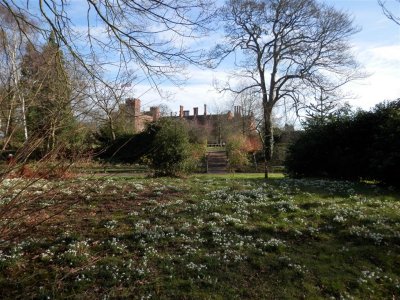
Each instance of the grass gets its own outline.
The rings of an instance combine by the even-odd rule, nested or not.
[[[72,169],[75,173],[90,174],[102,173],[117,174],[117,175],[121,173],[142,173],[142,174],[151,172],[147,166],[137,164],[129,165],[125,164],[121,165],[105,165],[103,166],[98,164],[88,165],[90,166],[85,165],[81,166],[78,164],[78,165],[73,167]]]
[[[264,173],[224,173],[220,174],[199,174],[194,177],[206,179],[209,178],[233,180],[255,180],[253,179],[263,180],[264,178]],[[282,179],[284,178],[284,174],[282,173],[270,173],[269,175],[269,179]]]
[[[215,152],[226,151],[226,147],[224,146],[207,146],[207,149],[206,147],[207,152]]]
[[[40,204],[49,214],[58,207],[57,202],[72,203],[66,209],[38,227],[35,231],[20,232],[13,241],[0,240],[0,298],[86,298],[191,299],[320,299],[397,299],[400,295],[400,198],[397,193],[374,185],[320,180],[290,180],[276,173],[274,180],[264,181],[261,174],[229,174],[225,175],[198,175],[183,179],[162,178],[158,179],[128,176],[100,178],[83,178],[62,182],[43,181],[27,188],[24,198],[39,195]],[[0,191],[4,200],[7,195],[18,179],[3,182]],[[12,227],[13,233],[23,227]]]

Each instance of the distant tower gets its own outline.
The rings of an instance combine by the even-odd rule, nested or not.
[[[126,106],[128,113],[129,113],[133,116],[140,116],[141,102],[141,100],[136,98],[132,99],[133,98],[128,98],[126,101]]]
[[[150,113],[153,119],[153,122],[155,122],[159,120],[160,116],[160,107],[158,106],[152,106],[154,107],[150,107]]]
[[[137,132],[141,131],[143,126],[141,120],[141,111],[140,113],[141,107],[141,100],[136,98],[132,99],[133,98],[128,98],[126,101],[126,109],[129,116],[133,118],[134,128],[135,132]]]

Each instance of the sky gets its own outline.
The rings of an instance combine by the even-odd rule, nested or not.
[[[369,76],[361,80],[350,83],[342,90],[349,97],[345,100],[355,107],[367,110],[382,101],[400,98],[400,27],[386,18],[376,0],[325,0],[325,2],[332,5],[336,8],[348,12],[354,19],[354,25],[360,27],[360,32],[354,35],[351,41],[354,55]],[[203,105],[207,104],[209,111],[227,109],[230,96],[219,94],[212,85],[215,80],[222,80],[227,77],[228,63],[223,66],[214,70],[201,69],[191,66],[186,70],[189,78],[184,86],[177,87],[171,84],[160,84],[162,91],[171,95],[167,100],[162,100],[157,92],[144,83],[135,86],[131,92],[132,96],[140,98],[144,106],[150,106],[162,103],[168,105],[174,112],[178,112],[180,104],[192,114],[194,107],[199,107],[199,113],[202,113]],[[400,4],[394,0],[386,0],[389,6],[400,16]],[[208,48],[212,44],[216,42],[211,38],[205,40],[204,46]]]

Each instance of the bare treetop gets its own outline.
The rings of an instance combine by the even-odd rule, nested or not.
[[[161,1],[151,0],[147,1],[139,0],[133,1],[101,0],[71,1],[63,0],[59,1],[53,0],[24,1],[0,0],[0,7],[9,11],[17,23],[22,34],[26,34],[27,26],[47,38],[52,31],[58,43],[82,62],[88,70],[93,71],[91,65],[109,62],[110,56],[114,56],[114,61],[119,66],[128,66],[132,62],[136,63],[148,76],[167,76],[174,75],[177,69],[187,62],[197,62],[203,53],[194,51],[185,46],[186,39],[192,39],[198,37],[206,31],[212,12],[213,5],[207,0],[185,0],[177,1],[171,0]],[[108,55],[108,61],[102,60],[103,55]]]
[[[312,0],[264,1],[229,0],[223,10],[223,20],[225,24],[225,43],[217,45],[211,57],[217,62],[232,53],[241,53],[242,59],[237,62],[238,71],[235,75],[249,79],[253,82],[248,88],[268,86],[271,79],[276,87],[277,96],[268,99],[275,102],[284,97],[298,97],[301,92],[306,92],[298,85],[317,86],[331,91],[360,74],[355,71],[358,66],[351,53],[351,46],[348,39],[359,30],[352,25],[352,20],[347,14]]]

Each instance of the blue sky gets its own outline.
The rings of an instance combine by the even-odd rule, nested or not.
[[[361,31],[355,35],[353,41],[355,55],[370,75],[368,78],[348,85],[345,89],[353,93],[355,98],[349,102],[353,105],[367,109],[375,104],[384,100],[396,99],[400,97],[400,27],[386,18],[375,0],[330,0],[325,1],[335,6],[336,8],[345,10],[354,17],[354,24],[361,27]],[[399,3],[392,0],[386,2],[399,16],[400,14],[400,7]]]
[[[325,0],[338,9],[346,11],[354,17],[354,24],[360,27],[361,31],[355,35],[351,41],[354,47],[354,55],[364,67],[365,71],[371,75],[364,79],[351,83],[344,87],[344,91],[349,97],[348,102],[353,106],[367,109],[384,100],[392,100],[400,97],[400,27],[386,18],[375,0]],[[229,96],[218,94],[213,88],[212,83],[214,79],[222,79],[226,77],[225,73],[227,64],[213,71],[200,69],[193,67],[188,68],[189,79],[184,87],[179,88],[169,85],[162,86],[163,90],[174,94],[169,101],[163,101],[174,111],[179,111],[179,105],[184,105],[186,110],[198,106],[201,114],[203,104],[207,104],[212,109],[222,109],[226,107],[223,101],[229,101]],[[158,95],[152,91],[144,93],[148,88],[142,86],[136,87],[135,95],[140,96],[144,104],[153,105],[160,101]],[[400,16],[400,5],[393,0],[386,1]]]

